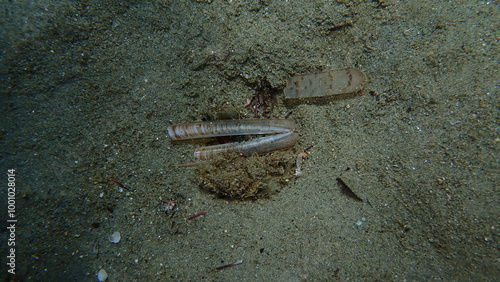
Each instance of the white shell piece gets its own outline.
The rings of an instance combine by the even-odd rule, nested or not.
[[[97,272],[97,277],[98,281],[104,282],[102,281],[104,281],[108,278],[108,274],[107,273],[104,269],[100,269],[98,273]]]
[[[119,242],[121,239],[121,234],[118,232],[114,232],[113,234],[109,236],[109,240],[111,243],[115,243],[115,244]]]

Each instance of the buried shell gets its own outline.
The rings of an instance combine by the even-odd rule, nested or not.
[[[361,70],[353,68],[347,68],[345,69],[340,69],[319,73],[302,75],[298,75],[290,78],[284,90],[284,92],[286,99],[317,97],[322,97],[332,95],[344,94],[361,91],[367,80],[365,75]]]

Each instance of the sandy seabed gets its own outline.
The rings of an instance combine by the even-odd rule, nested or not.
[[[59,281],[67,280],[94,281],[100,268],[106,270],[110,281],[320,281],[343,280],[493,280],[499,277],[498,225],[499,211],[499,46],[500,14],[498,3],[491,1],[228,1],[224,0],[171,1],[42,1],[3,1],[1,5],[1,126],[0,130],[2,187],[8,187],[8,169],[16,169],[15,276],[2,269],[3,279]],[[288,152],[294,155],[312,145],[299,178],[291,177],[272,198],[252,201],[228,201],[202,191],[193,168],[175,168],[177,164],[192,160],[192,150],[202,142],[173,143],[166,134],[167,125],[225,117],[254,118],[255,111],[244,104],[262,90],[270,95],[264,116],[290,118],[300,125],[299,143]],[[361,68],[369,80],[362,94],[319,102],[286,103],[282,91],[291,76],[349,67]],[[340,193],[335,179],[340,178],[364,201],[360,203]],[[7,264],[9,229],[1,230],[2,265]],[[8,189],[0,189],[3,220],[7,221]],[[122,239],[114,245],[107,238],[117,230]],[[241,261],[238,265],[217,270],[221,266]],[[203,211],[205,215],[185,220]]]

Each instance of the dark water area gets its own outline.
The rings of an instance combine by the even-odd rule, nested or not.
[[[96,281],[99,270],[105,270],[109,281],[322,281],[345,280],[438,280],[485,281],[499,278],[499,184],[500,180],[499,67],[500,10],[496,1],[303,1],[169,0],[165,1],[1,1],[0,56],[1,107],[0,208],[5,227],[0,232],[2,275],[3,280]],[[281,154],[294,156],[309,147],[300,178],[292,175],[275,182],[264,176],[254,182],[279,193],[251,201],[221,199],[201,189],[204,180],[194,167],[176,167],[193,159],[192,151],[207,141],[171,142],[166,129],[171,124],[226,118],[289,118],[300,126],[298,144]],[[282,91],[291,76],[344,68],[360,68],[369,79],[361,93],[329,100],[288,103]],[[256,95],[267,102],[263,113],[247,105]],[[358,199],[341,192],[336,180],[340,179]],[[111,243],[108,237],[118,231],[122,238],[118,243]]]

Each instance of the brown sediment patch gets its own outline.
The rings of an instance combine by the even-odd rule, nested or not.
[[[260,198],[267,198],[276,193],[294,178],[294,172],[295,156],[289,152],[274,152],[274,153],[261,156],[242,157],[239,153],[229,153],[218,156],[210,162],[202,165],[195,170],[199,181],[200,188],[222,198],[245,200],[252,200]]]

